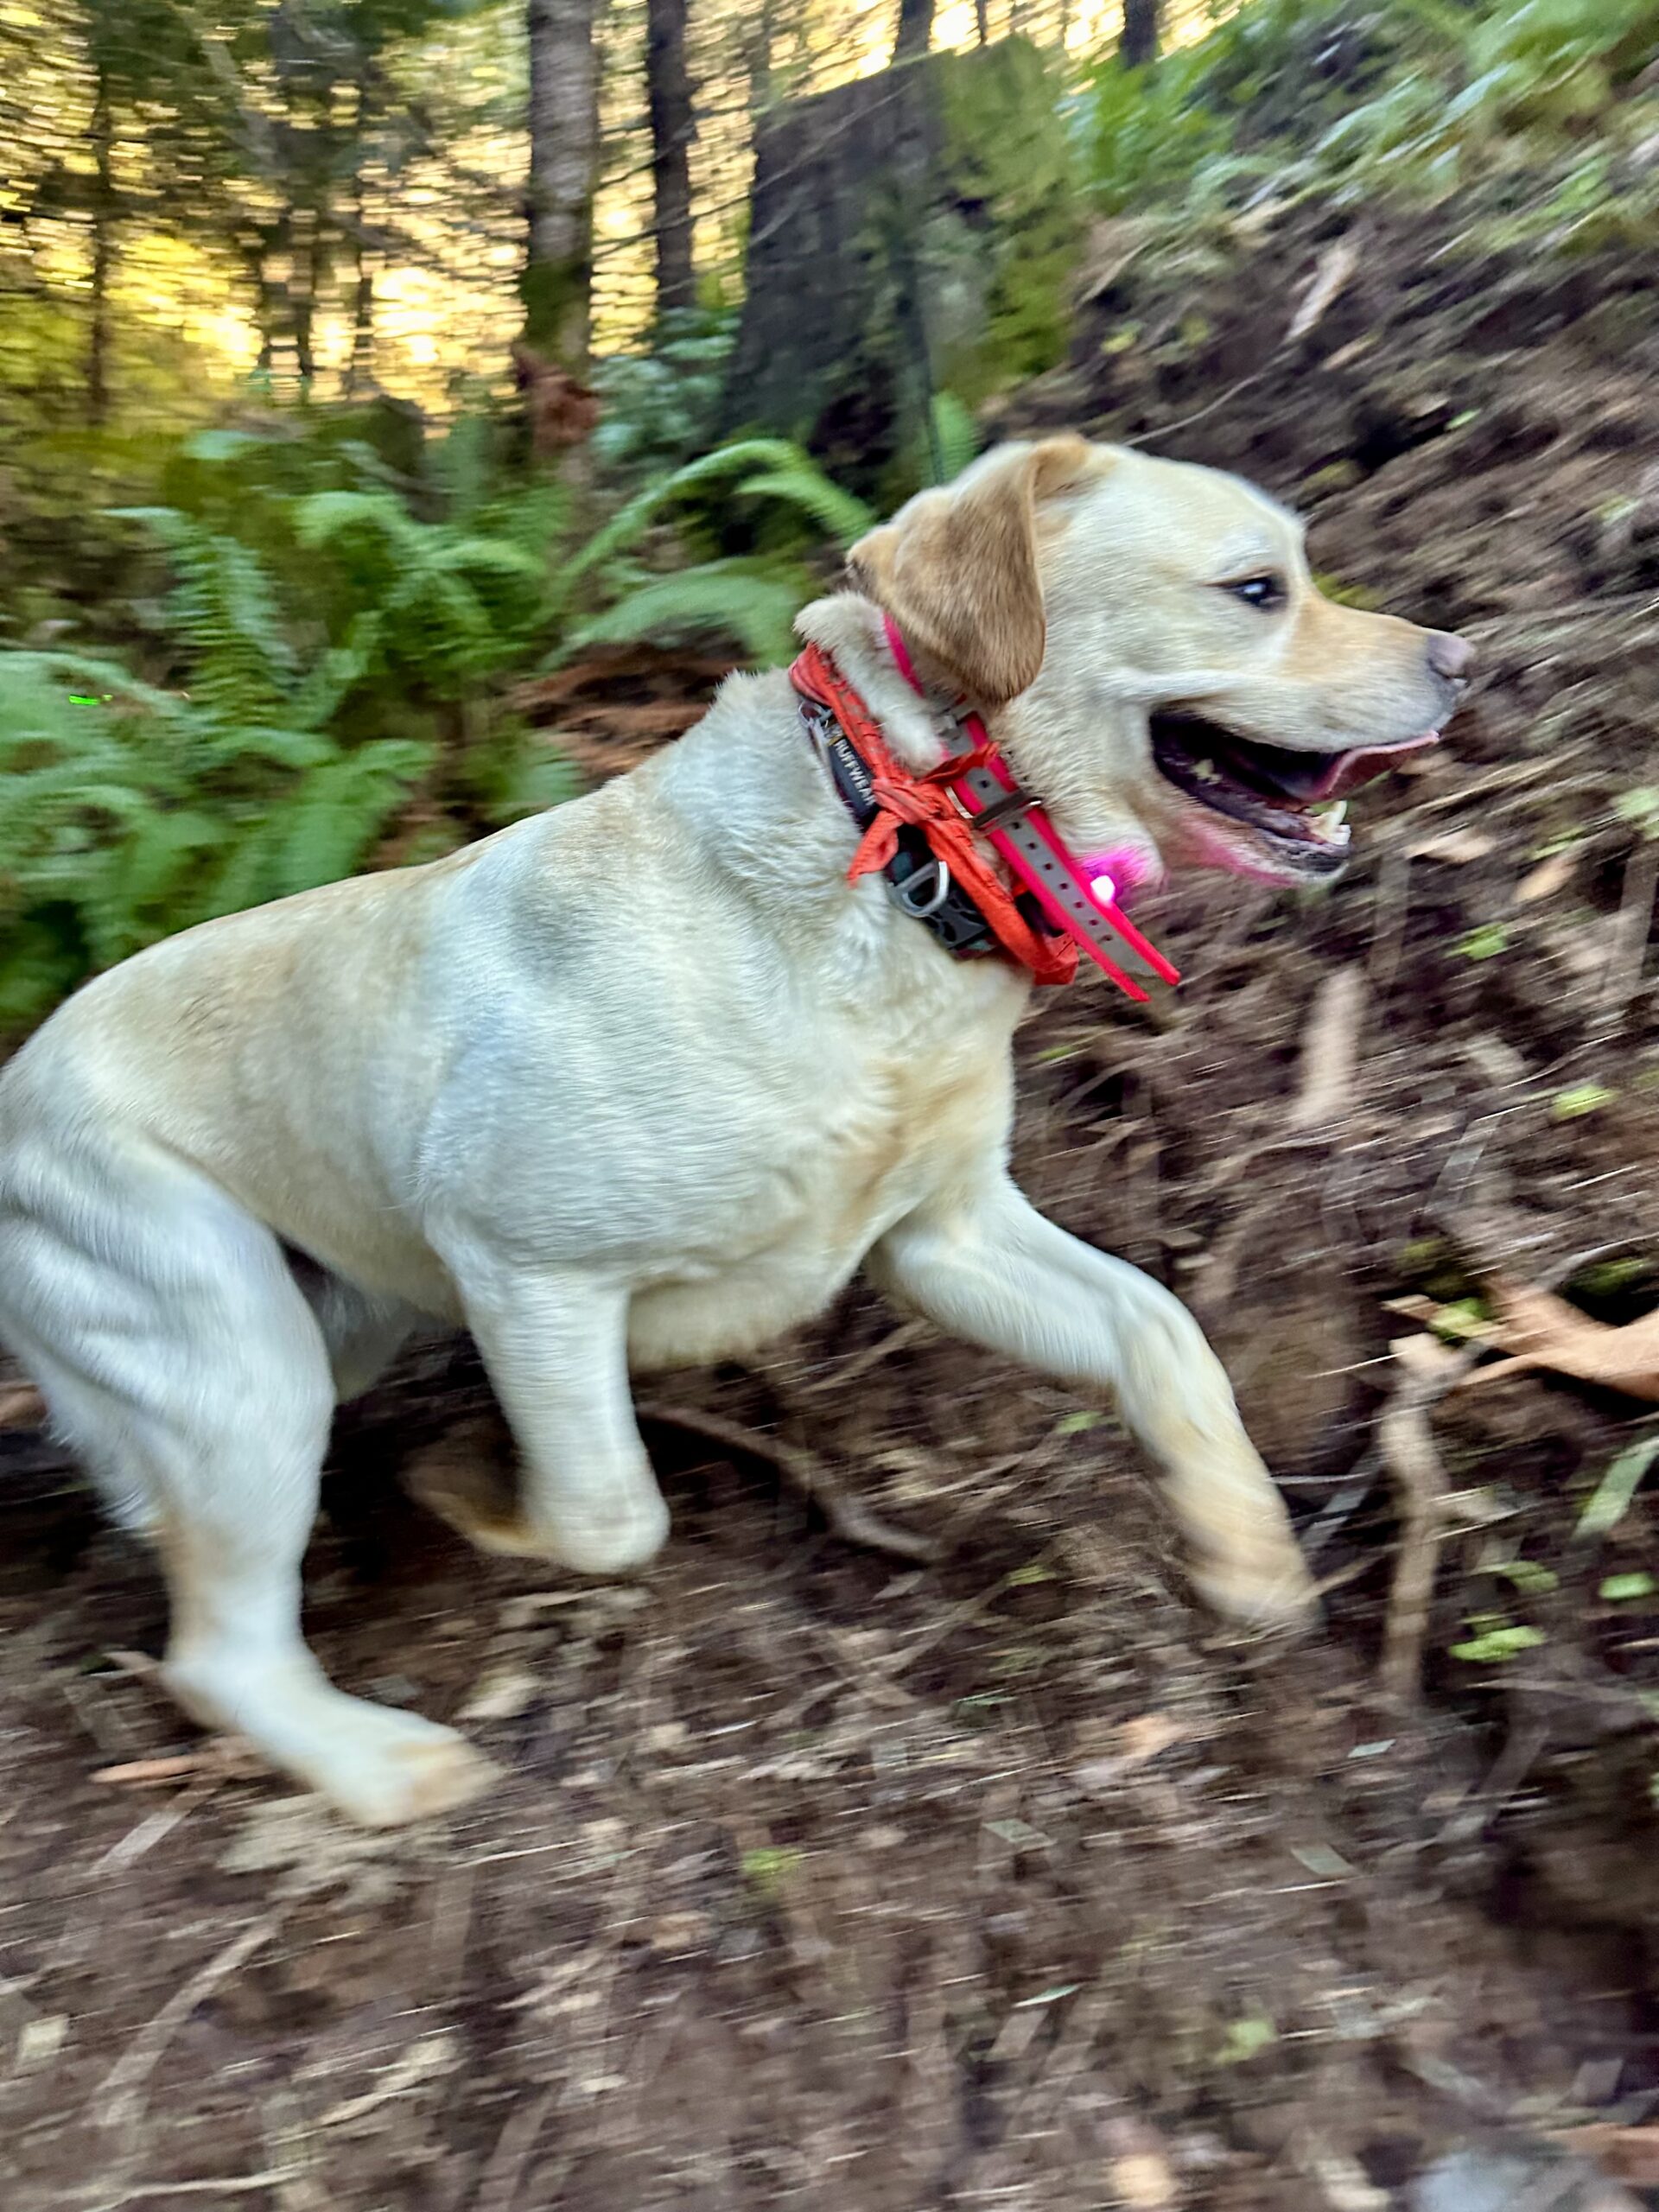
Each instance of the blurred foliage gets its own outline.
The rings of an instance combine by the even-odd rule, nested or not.
[[[649,352],[616,354],[597,364],[594,380],[604,410],[592,447],[598,460],[621,477],[637,477],[649,471],[677,466],[707,447],[715,433],[727,371],[738,333],[734,309],[674,309],[660,319]]]
[[[515,473],[501,429],[485,414],[461,418],[427,461],[398,427],[357,412],[262,431],[207,431],[181,442],[157,472],[167,501],[120,509],[99,527],[140,532],[165,588],[142,612],[153,681],[111,656],[44,647],[0,652],[0,1033],[24,1028],[85,975],[191,923],[334,879],[360,865],[403,816],[418,829],[402,856],[423,857],[568,794],[573,781],[555,751],[531,736],[502,695],[505,681],[592,644],[708,633],[728,638],[757,663],[787,656],[794,613],[817,588],[808,556],[827,537],[845,546],[873,519],[795,448],[775,440],[728,445],[649,481],[584,539],[570,541],[569,497],[550,480]],[[757,548],[730,555],[714,543],[716,512]]]
[[[504,0],[232,0],[208,16],[187,0],[82,0],[61,19],[0,0],[0,97],[15,156],[0,183],[0,1033],[26,1027],[79,978],[172,929],[381,861],[423,857],[564,794],[570,775],[512,708],[516,686],[576,654],[622,643],[718,636],[762,664],[787,656],[793,616],[873,516],[794,445],[766,437],[711,448],[733,371],[736,309],[711,268],[697,308],[657,318],[647,346],[595,364],[602,418],[571,488],[531,461],[524,423],[505,392],[505,341],[458,340],[428,393],[448,392],[443,425],[375,387],[397,354],[394,272],[466,298],[462,265],[511,270],[520,210],[494,152],[522,123],[521,14]],[[1202,40],[1132,72],[1107,53],[1078,80],[1029,38],[943,60],[941,128],[958,213],[915,244],[944,270],[929,398],[897,466],[908,483],[955,475],[978,447],[973,402],[1062,358],[1081,181],[1098,210],[1134,213],[1172,254],[1313,197],[1331,208],[1451,201],[1477,245],[1591,248],[1650,235],[1659,215],[1659,9],[1644,0],[1243,0]],[[721,67],[755,73],[721,141],[747,132],[773,53],[726,38]],[[228,391],[214,289],[259,354],[253,378]],[[707,211],[732,240],[750,220],[741,189]],[[1469,959],[1496,958],[1508,941],[1497,927],[1463,940]]]
[[[1659,213],[1659,13],[1648,0],[1249,0],[1205,40],[1134,73],[1103,61],[1077,112],[1096,200],[1106,211],[1176,211],[1184,223],[1317,196],[1331,207],[1361,206],[1380,196],[1424,206],[1459,198],[1477,241],[1489,249],[1529,242],[1583,249],[1648,237]]]

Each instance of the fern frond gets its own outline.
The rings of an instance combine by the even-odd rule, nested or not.
[[[576,582],[636,540],[663,508],[695,488],[742,469],[789,469],[801,460],[799,449],[785,440],[760,439],[736,442],[719,448],[646,486],[554,574],[553,588],[556,597],[563,599]]]
[[[813,582],[804,569],[774,563],[734,559],[712,563],[666,575],[636,590],[602,613],[572,629],[561,658],[590,645],[715,632],[736,639],[754,664],[774,666],[792,657],[794,618],[813,593]]]
[[[877,517],[862,501],[835,483],[801,455],[791,464],[745,478],[737,488],[745,496],[767,498],[797,507],[817,524],[844,550],[874,527]]]
[[[964,470],[976,456],[979,449],[979,430],[969,410],[957,395],[945,390],[935,393],[930,402],[934,438],[942,471],[941,482],[950,482]]]
[[[298,795],[283,810],[281,832],[271,850],[270,897],[281,897],[346,876],[361,858],[432,760],[432,748],[416,742],[389,740],[341,753],[308,774]]]

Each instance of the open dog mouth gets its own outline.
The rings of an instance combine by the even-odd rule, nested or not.
[[[1294,750],[1243,737],[1199,715],[1179,709],[1154,712],[1150,723],[1154,763],[1166,779],[1197,803],[1285,843],[1304,848],[1332,866],[1345,854],[1351,832],[1344,817],[1346,797],[1383,773],[1399,757],[1439,741],[1438,729],[1389,745],[1326,752]]]

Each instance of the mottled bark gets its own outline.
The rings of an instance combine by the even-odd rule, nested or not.
[[[1119,61],[1126,67],[1145,67],[1158,58],[1160,41],[1160,0],[1123,0],[1122,27],[1118,52]]]
[[[930,48],[936,0],[900,0],[899,19],[893,55],[894,63],[926,54]]]
[[[114,256],[117,198],[113,174],[113,122],[107,78],[99,56],[91,133],[94,161],[92,210],[92,259],[86,364],[86,404],[89,421],[98,424],[107,418],[110,401],[111,315],[109,293]]]
[[[595,0],[527,0],[531,153],[526,259],[522,285],[526,340],[537,350],[578,373],[586,366],[589,340],[593,218],[599,146],[598,71],[594,37]]]
[[[686,54],[687,0],[647,0],[646,78],[652,140],[658,312],[692,307],[696,302],[690,150],[696,128]]]

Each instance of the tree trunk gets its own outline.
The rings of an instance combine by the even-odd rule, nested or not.
[[[774,29],[773,0],[764,0],[753,11],[745,47],[746,62],[749,79],[751,115],[758,114],[771,104],[772,94],[772,60]]]
[[[593,210],[599,151],[598,67],[594,37],[595,0],[527,0],[531,149],[527,251],[522,285],[526,344],[578,376],[586,370],[589,342],[593,244]]]
[[[893,54],[894,63],[925,55],[930,48],[933,24],[934,0],[900,0],[899,20]]]
[[[113,262],[117,198],[113,174],[113,122],[107,78],[100,54],[95,57],[97,73],[91,132],[94,159],[93,198],[92,207],[92,260],[86,365],[86,403],[88,419],[96,425],[106,420],[110,404],[110,356],[111,347],[109,283]]]
[[[346,395],[351,398],[374,388],[374,272],[362,232],[363,216],[359,200],[357,231],[353,238],[354,288],[352,349],[345,379]]]
[[[977,44],[982,48],[989,43],[988,0],[976,0],[976,20]]]
[[[1117,59],[1125,68],[1147,66],[1158,58],[1160,41],[1160,0],[1123,0],[1122,25]]]
[[[647,0],[646,76],[652,139],[658,313],[690,308],[696,304],[690,155],[696,128],[686,57],[687,0]]]

